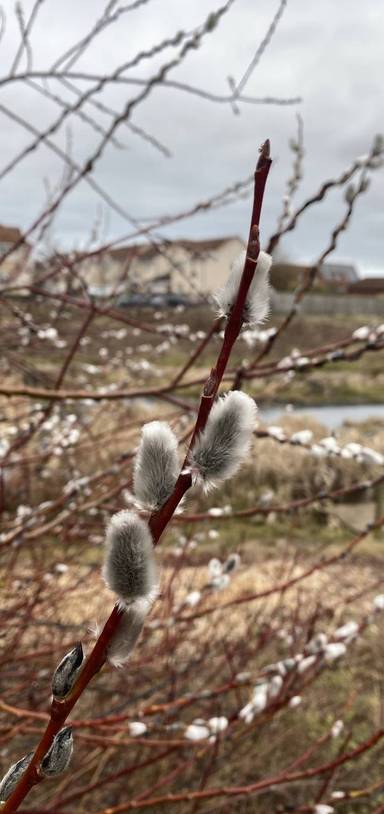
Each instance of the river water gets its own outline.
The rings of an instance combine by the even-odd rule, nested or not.
[[[384,420],[384,404],[375,404],[371,405],[338,405],[295,407],[289,404],[287,408],[281,405],[264,409],[259,407],[259,415],[262,421],[273,422],[277,423],[281,417],[288,414],[298,416],[310,416],[329,428],[334,429],[338,427],[345,421],[359,422],[372,418],[379,418]]]

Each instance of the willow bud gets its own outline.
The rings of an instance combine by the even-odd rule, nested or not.
[[[43,776],[53,776],[61,774],[68,767],[73,751],[73,741],[71,727],[65,727],[57,733],[49,750],[41,762],[40,767],[40,771]]]
[[[53,675],[52,684],[52,688],[53,696],[57,699],[62,699],[66,697],[72,688],[80,671],[84,658],[84,654],[82,644],[78,643],[74,648],[65,655],[57,667]]]
[[[27,768],[33,756],[33,752],[30,752],[11,766],[0,782],[0,801],[5,802],[10,797],[23,774]]]

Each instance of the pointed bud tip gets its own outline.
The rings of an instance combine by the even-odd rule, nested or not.
[[[264,170],[268,168],[272,162],[270,155],[270,140],[266,139],[260,147],[259,150],[259,155],[256,167],[256,172],[259,171]]]
[[[54,672],[52,679],[52,689],[53,695],[56,700],[63,700],[73,688],[84,659],[84,653],[82,643],[78,642],[73,649],[66,654],[61,661]]]
[[[260,158],[264,158],[265,159],[270,158],[270,140],[266,139],[264,143],[260,146],[259,150],[260,154]]]
[[[64,740],[72,736],[72,728],[69,726],[67,726],[65,727],[59,731],[58,736],[60,736],[60,740]]]

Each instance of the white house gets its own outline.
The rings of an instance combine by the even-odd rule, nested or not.
[[[149,294],[170,292],[184,295],[193,300],[205,299],[223,285],[228,276],[231,263],[244,246],[243,241],[236,236],[203,240],[179,240],[153,244],[144,244],[124,246],[80,260],[77,269],[93,294],[108,296],[112,294],[131,293]]]
[[[28,262],[31,249],[30,245],[26,241],[19,246],[7,256],[8,251],[14,247],[22,237],[21,231],[15,227],[5,226],[0,224],[0,283],[3,284],[27,285],[31,280],[29,264]]]

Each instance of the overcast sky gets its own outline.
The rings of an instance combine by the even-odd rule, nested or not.
[[[169,148],[173,157],[167,158],[122,126],[116,135],[126,149],[110,145],[94,168],[93,178],[136,219],[180,212],[253,173],[259,143],[270,137],[274,161],[266,196],[261,232],[265,238],[274,230],[293,160],[287,143],[296,132],[296,112],[300,112],[304,120],[305,148],[304,179],[295,199],[300,202],[324,180],[341,172],[353,159],[367,152],[375,134],[384,131],[383,76],[384,0],[289,0],[272,41],[246,87],[248,96],[302,97],[302,103],[290,106],[242,105],[240,115],[235,116],[230,105],[214,103],[171,88],[158,88],[135,110],[132,121],[152,133]],[[241,78],[279,5],[278,0],[237,0],[199,50],[191,52],[182,66],[171,73],[168,78],[185,82],[220,95],[228,93],[227,75]],[[99,35],[93,45],[72,69],[107,75],[142,49],[148,48],[181,29],[189,30],[203,21],[210,9],[217,8],[221,0],[150,0]],[[44,146],[31,154],[0,183],[0,222],[27,228],[45,203],[47,182],[53,190],[62,175],[62,162]],[[32,36],[34,70],[43,70],[91,28],[105,4],[99,0],[45,0],[39,9]],[[376,172],[368,193],[360,198],[349,230],[342,238],[334,258],[353,258],[365,273],[384,268],[384,170]],[[51,238],[63,248],[86,246],[92,228],[100,221],[100,238],[114,239],[133,231],[125,219],[108,208],[84,181],[68,197],[55,222]],[[302,220],[301,227],[282,244],[287,257],[309,261],[314,260],[326,244],[331,230],[346,209],[341,195],[336,191]],[[198,238],[234,234],[247,236],[250,201],[246,200],[180,223],[161,232],[168,237]],[[55,102],[44,99],[37,91],[18,82],[0,89],[0,103],[38,128],[49,126],[60,112]],[[0,168],[5,167],[33,138],[18,124],[12,123],[0,110]],[[71,156],[80,165],[97,146],[101,137],[84,122],[70,117]],[[20,40],[14,17],[14,0],[5,0],[6,28],[0,47],[1,76],[7,75]],[[139,88],[121,84],[106,87],[96,98],[120,111]],[[175,49],[168,49],[158,58],[130,71],[128,77],[147,77],[174,55]],[[74,96],[51,79],[48,90],[74,102]],[[63,147],[69,132],[66,126],[51,141]],[[24,7],[26,20],[34,3],[25,0]],[[98,121],[105,126],[110,119],[97,112]],[[17,71],[26,69],[24,56]]]

